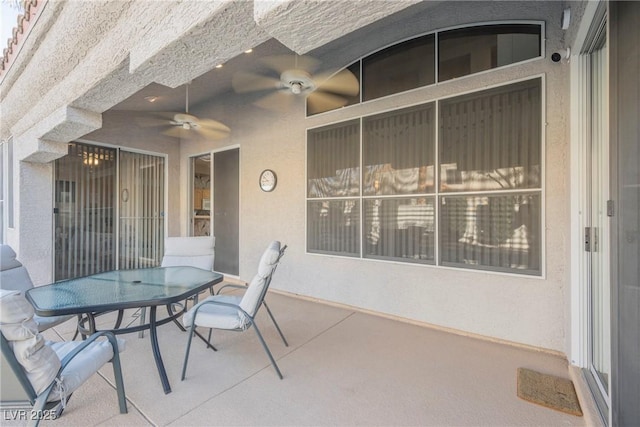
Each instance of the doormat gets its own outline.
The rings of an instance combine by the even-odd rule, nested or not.
[[[543,406],[574,415],[579,416],[583,415],[575,389],[572,381],[555,376],[544,374],[531,370],[523,368],[518,368],[517,379],[517,394],[520,398]]]

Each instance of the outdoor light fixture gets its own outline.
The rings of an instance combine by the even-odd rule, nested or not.
[[[86,153],[86,151],[83,155],[83,164],[90,166],[96,166],[99,164],[99,160],[97,154],[93,153]]]

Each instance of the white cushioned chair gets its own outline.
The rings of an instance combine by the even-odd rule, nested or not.
[[[15,251],[8,245],[0,245],[0,288],[6,290],[16,290],[23,294],[28,290],[34,287],[30,277],[26,268],[17,260]],[[38,331],[42,331],[62,323],[74,317],[73,315],[42,317],[34,314],[33,318],[37,325]]]
[[[28,413],[36,416],[29,420],[31,425],[38,425],[40,420],[37,414],[45,414],[44,410],[51,410],[57,416],[61,415],[71,394],[108,362],[112,362],[121,414],[127,412],[119,355],[124,346],[124,341],[116,339],[111,332],[97,332],[84,341],[56,342],[46,342],[40,333],[33,318],[34,309],[19,291],[0,290],[0,340],[2,356],[1,373],[1,398],[3,407],[21,407],[26,404],[34,407]],[[97,340],[104,335],[107,340]]]
[[[190,266],[199,268],[213,272],[215,257],[215,236],[190,236],[188,237],[166,237],[164,243],[164,254],[160,267],[186,266]],[[146,309],[142,307],[140,315],[141,324],[144,323],[146,316]],[[138,334],[141,338],[144,334],[143,330]],[[213,294],[213,289],[210,287],[210,293]],[[193,299],[197,302],[197,294]],[[178,322],[178,326],[182,327]]]
[[[185,379],[187,365],[192,339],[195,334],[205,341],[209,347],[216,351],[218,350],[211,345],[211,330],[216,329],[243,331],[253,327],[261,343],[280,379],[283,377],[275,361],[258,328],[255,318],[259,308],[264,304],[285,345],[289,346],[272,314],[264,300],[276,268],[286,249],[286,245],[282,247],[280,241],[272,241],[261,257],[257,273],[247,286],[227,285],[221,287],[216,295],[210,296],[193,306],[183,317],[183,325],[189,329],[189,335],[181,379]],[[245,290],[244,295],[220,295],[220,291],[226,287],[240,288]],[[196,327],[209,328],[209,336],[207,340],[196,331]]]
[[[191,266],[211,271],[213,272],[215,256],[215,236],[195,236],[193,237],[166,237],[164,243],[164,255],[161,264],[162,267],[176,266]]]

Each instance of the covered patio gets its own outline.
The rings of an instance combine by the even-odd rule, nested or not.
[[[263,312],[261,327],[285,377],[279,381],[254,334],[215,333],[216,354],[198,342],[192,350],[186,381],[179,380],[188,335],[169,323],[159,329],[160,346],[173,393],[163,394],[148,340],[128,333],[122,358],[130,414],[119,416],[108,367],[74,395],[61,421],[44,425],[487,425],[635,425],[640,418],[640,333],[638,213],[640,209],[638,145],[639,3],[608,1],[443,1],[317,0],[89,1],[27,0],[0,64],[0,243],[11,245],[36,286],[108,271],[160,266],[167,237],[214,236],[215,270],[229,280],[248,280],[255,272],[256,262],[268,242],[279,239],[290,248],[267,298],[291,346],[285,347]],[[519,399],[516,392],[518,367],[571,379],[577,388],[584,417],[563,414]],[[71,340],[76,326],[70,322],[45,333],[52,340]],[[3,425],[24,425],[4,413]],[[103,315],[105,328],[115,320]]]
[[[170,323],[159,328],[159,340],[173,392],[167,395],[163,393],[151,353],[148,337],[139,339],[137,334],[123,335],[127,347],[121,356],[129,414],[119,415],[110,365],[75,392],[59,421],[42,421],[42,426],[131,425],[183,426],[218,425],[411,425],[573,426],[596,425],[583,402],[584,417],[566,414],[522,400],[516,394],[517,368],[522,367],[570,379],[567,361],[561,355],[450,332],[371,314],[348,307],[330,305],[271,291],[268,301],[290,344],[288,348],[283,345],[263,309],[258,316],[262,331],[284,375],[284,380],[279,380],[253,333],[215,332],[213,340],[219,351],[215,353],[196,340],[192,349],[185,382],[179,380],[188,335]],[[71,339],[75,325],[70,321],[45,334],[49,340]],[[4,416],[3,425],[23,425]],[[101,318],[102,326],[107,327],[114,319]],[[138,321],[131,311],[130,322]]]

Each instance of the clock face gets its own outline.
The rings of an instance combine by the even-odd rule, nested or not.
[[[260,187],[263,191],[268,192],[273,191],[276,185],[277,180],[275,172],[271,170],[267,169],[262,172],[260,176],[259,183]]]

